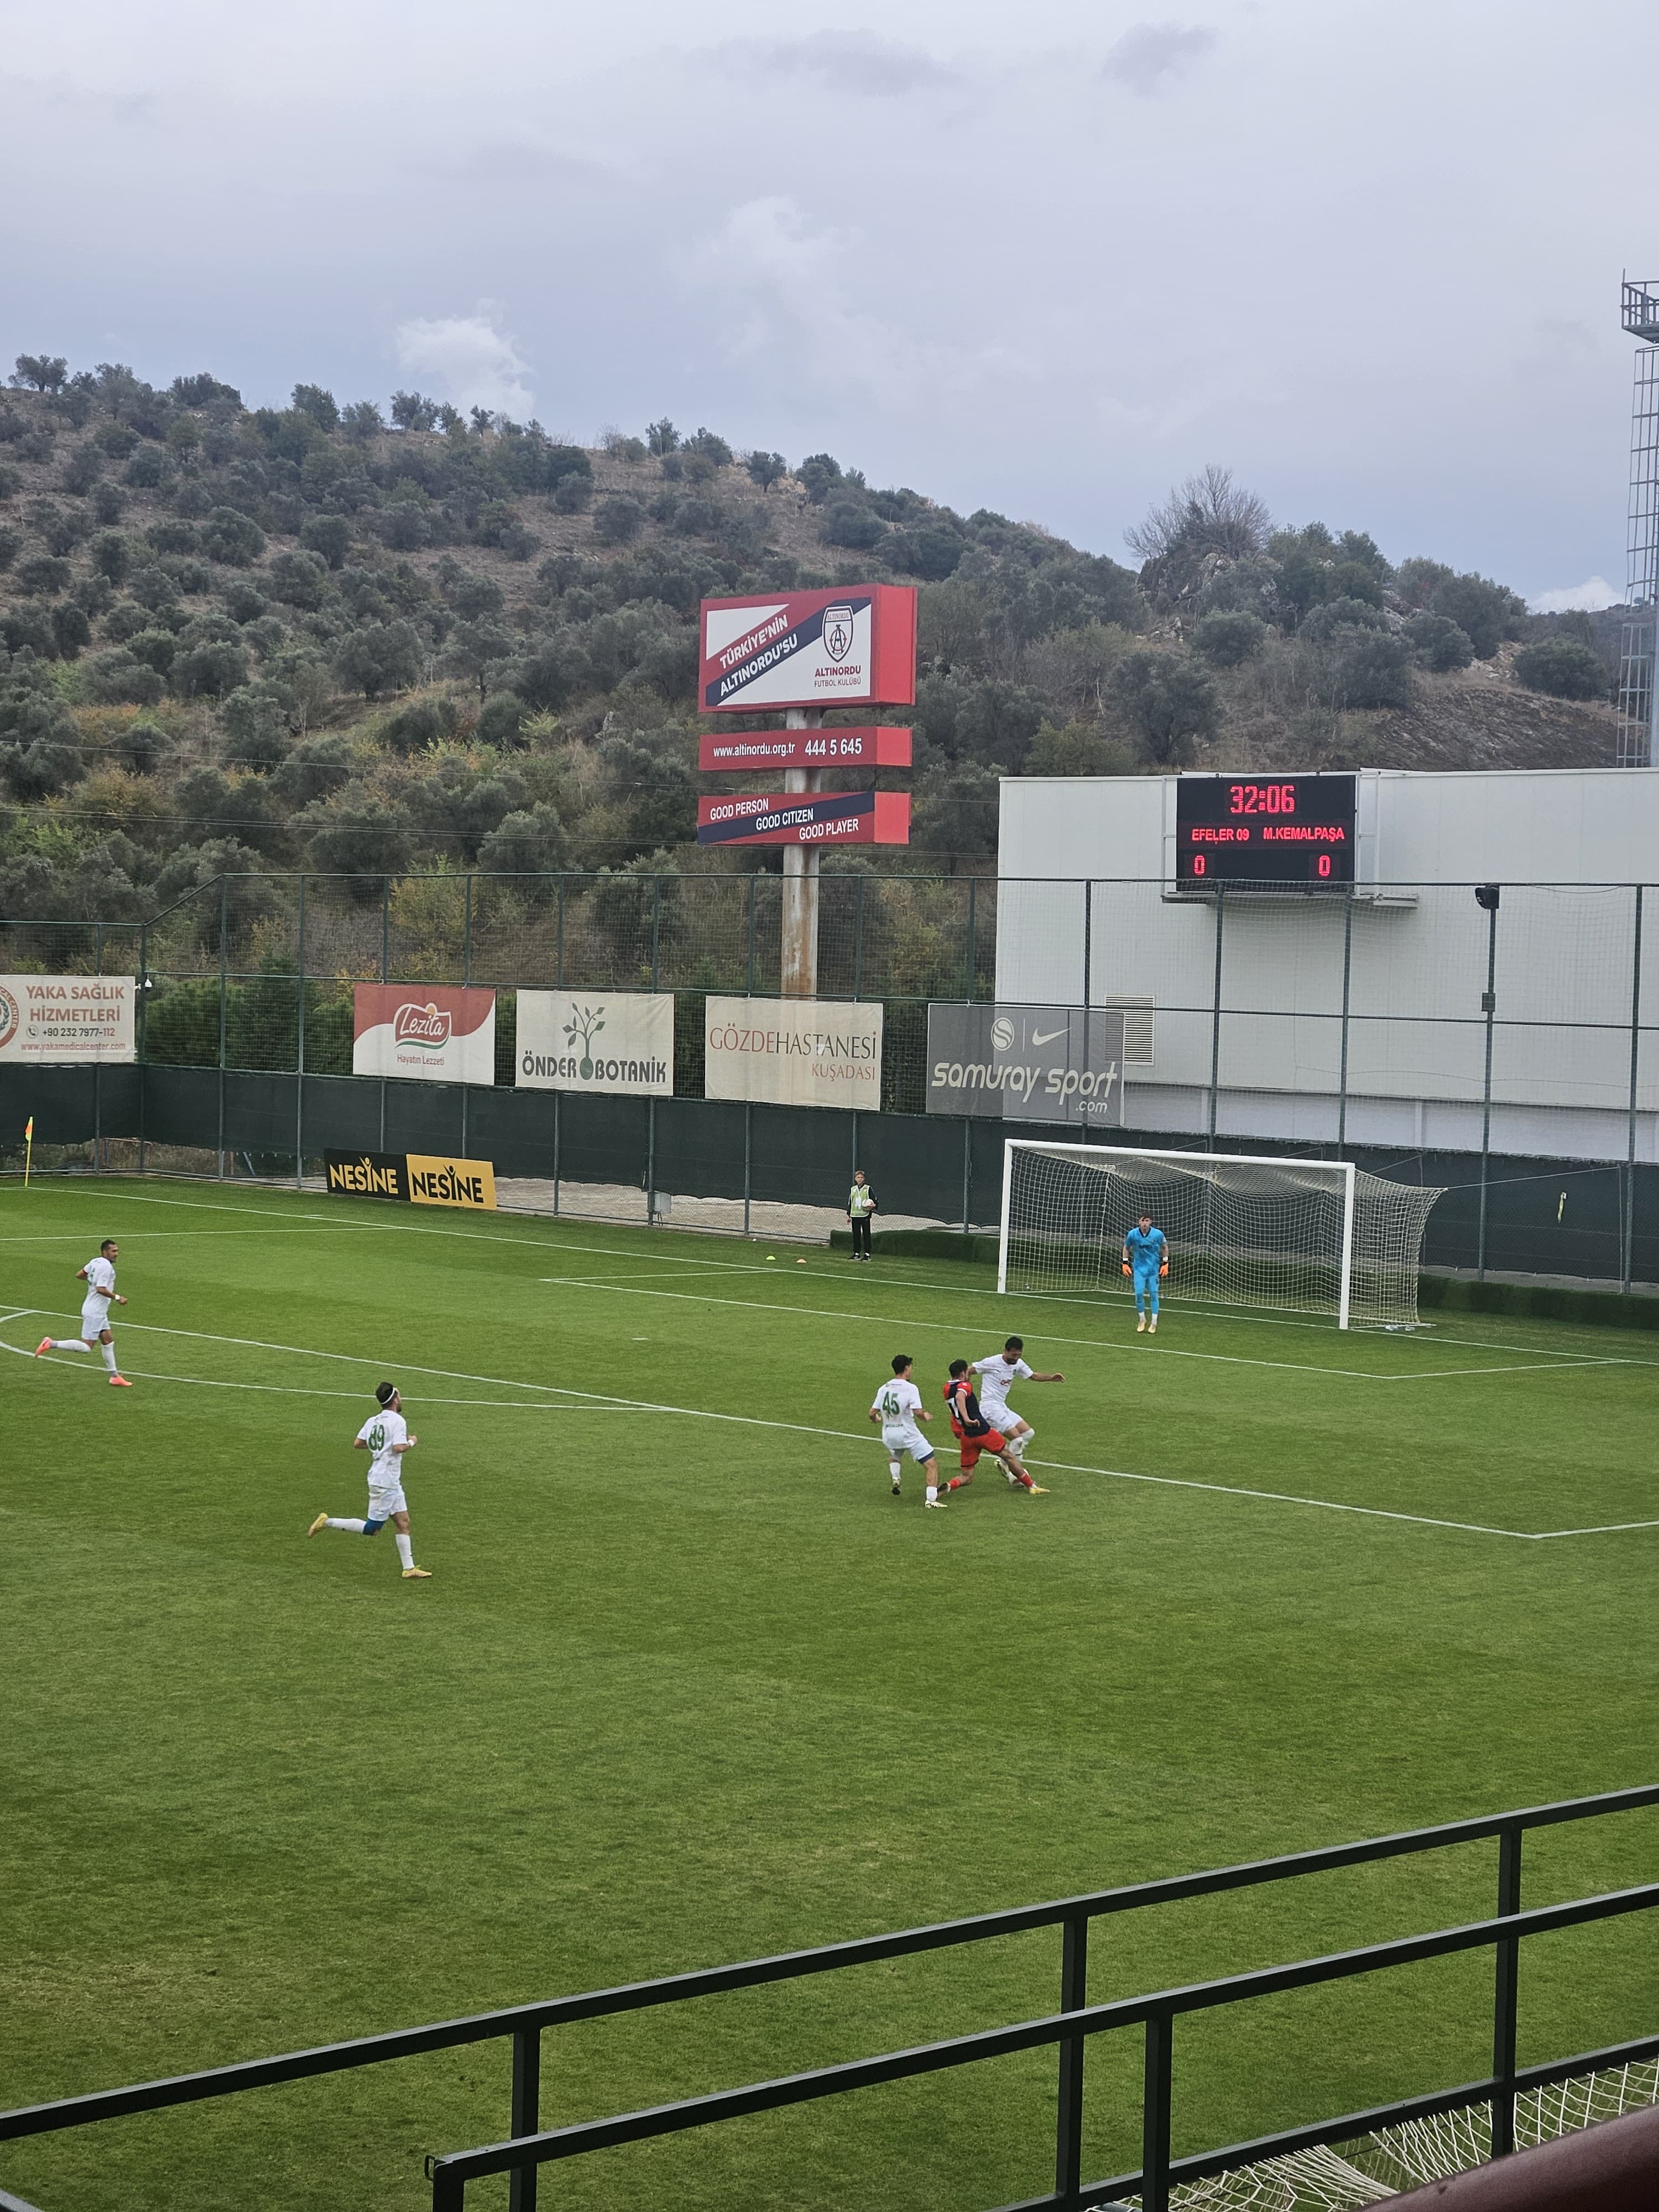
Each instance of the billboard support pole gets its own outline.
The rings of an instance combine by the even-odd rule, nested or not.
[[[814,998],[817,995],[819,854],[817,848],[791,844],[784,848],[781,988],[783,997]],[[821,792],[823,784],[821,769],[787,769],[783,775],[786,791],[803,793]],[[819,729],[823,724],[823,708],[792,708],[786,710],[785,725],[790,729]]]

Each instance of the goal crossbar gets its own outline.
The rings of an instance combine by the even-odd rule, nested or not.
[[[1344,1330],[1355,1323],[1412,1327],[1417,1322],[1417,1282],[1425,1225],[1440,1188],[1393,1182],[1346,1162],[1012,1139],[1006,1141],[997,1289],[1121,1290],[1123,1237],[1140,1216],[1149,1214],[1167,1239],[1170,1276],[1150,1285],[1155,1294],[1328,1315]]]

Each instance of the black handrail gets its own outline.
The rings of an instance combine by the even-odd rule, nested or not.
[[[511,2124],[515,2139],[535,2136],[539,2123],[539,2046],[542,2030],[1059,1925],[1062,1930],[1060,2090],[1056,2141],[1056,2187],[1075,2192],[1080,2185],[1082,2070],[1088,1924],[1095,1918],[1497,1838],[1501,1844],[1497,1912],[1506,1921],[1518,1917],[1521,1839],[1527,1831],[1659,1805],[1659,1783],[1528,1808],[1049,1901],[478,2014],[0,2112],[0,2142],[506,2037],[513,2039]],[[1495,2143],[1506,2148],[1512,2126],[1515,2037],[1514,1972],[1518,1930],[1497,1938],[1498,1984],[1494,2016]],[[511,2212],[534,2212],[536,2169],[515,2172]]]
[[[430,2159],[434,2212],[462,2212],[466,2181],[925,2075],[1137,2024],[1147,2030],[1144,2160],[1139,2172],[1031,2201],[1054,2209],[1094,2201],[1103,2191],[1139,2193],[1145,2212],[1166,2212],[1175,2168],[1170,2152],[1173,2021],[1188,2014],[1659,1907],[1659,1882],[1279,1966],[1257,1970],[918,2046]],[[1407,2116],[1406,2107],[1389,2106],[1297,2132],[1301,2142],[1335,2140]],[[1520,2078],[1511,2070],[1507,2080],[1492,2078],[1454,2093],[1456,2104],[1492,2099]],[[1607,2063],[1607,2053],[1591,2053],[1570,2063],[1574,2072]],[[1424,2105],[1447,2108],[1440,2097],[1407,2100],[1413,2112]],[[1658,2035],[1621,2050],[1659,2051]],[[1540,2072],[1560,2079],[1559,2067]]]

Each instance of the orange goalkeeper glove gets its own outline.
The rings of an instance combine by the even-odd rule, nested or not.
[[[1169,1266],[1167,1261],[1160,1266],[1160,1278],[1167,1278],[1169,1273]]]
[[[1126,1261],[1122,1265],[1122,1273],[1127,1277],[1132,1273],[1131,1265]]]

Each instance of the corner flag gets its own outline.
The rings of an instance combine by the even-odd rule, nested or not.
[[[27,1122],[25,1130],[26,1147],[25,1189],[28,1187],[32,1164],[32,1149],[33,1129],[33,1118],[31,1114]]]

